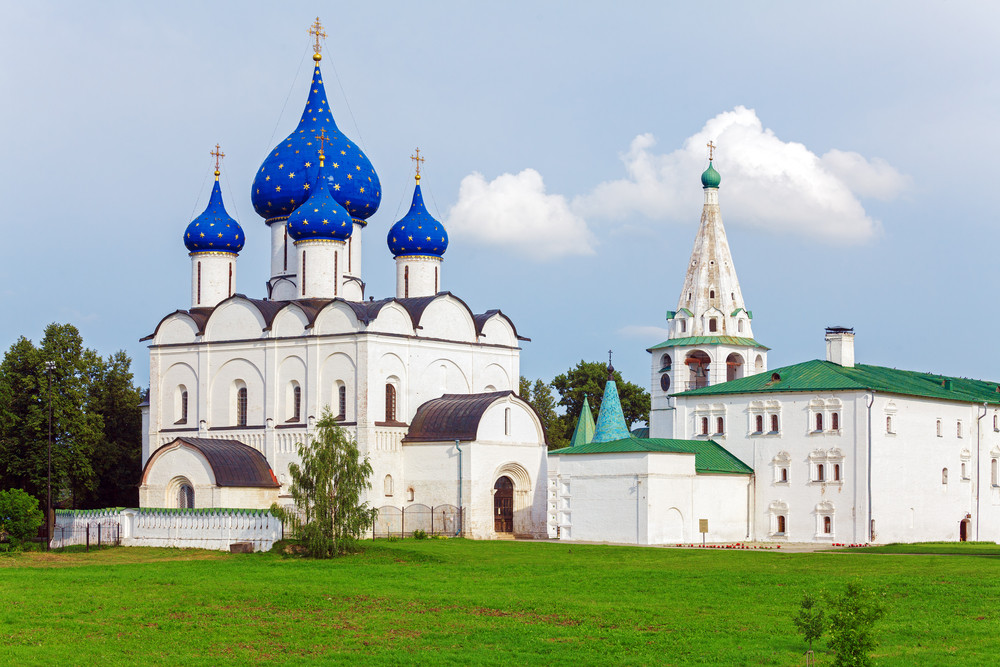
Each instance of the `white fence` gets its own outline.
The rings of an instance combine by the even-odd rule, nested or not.
[[[239,542],[252,543],[254,551],[269,551],[274,542],[282,538],[282,522],[265,510],[239,509],[178,509],[156,508],[126,509],[114,508],[97,510],[58,511],[50,547],[55,548],[86,543],[89,528],[90,544],[97,544],[97,525],[101,526],[102,542],[107,543],[120,540],[120,544],[124,546],[179,547],[218,550],[229,550],[231,544]]]

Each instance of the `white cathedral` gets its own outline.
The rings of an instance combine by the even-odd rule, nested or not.
[[[337,128],[325,93],[317,38],[312,81],[299,125],[268,154],[252,185],[252,204],[271,231],[271,268],[266,299],[233,293],[237,258],[244,244],[243,229],[223,208],[217,157],[214,186],[207,209],[188,226],[183,239],[191,258],[191,305],[163,317],[150,337],[149,401],[144,406],[140,503],[142,507],[267,508],[273,503],[290,505],[288,465],[298,459],[297,443],[310,443],[322,413],[329,409],[370,458],[374,471],[368,502],[373,506],[452,505],[464,508],[462,533],[481,538],[503,535],[543,536],[545,531],[546,442],[535,411],[514,393],[519,377],[519,335],[512,321],[498,309],[475,314],[462,299],[442,289],[442,263],[449,239],[442,225],[427,212],[421,195],[419,161],[411,209],[388,232],[387,241],[396,265],[396,295],[391,298],[366,298],[360,254],[368,218],[377,210],[382,195],[378,176],[363,151]]]

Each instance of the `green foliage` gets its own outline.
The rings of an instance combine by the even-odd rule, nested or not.
[[[806,592],[801,601],[798,612],[793,619],[793,623],[812,649],[813,642],[823,635],[825,628],[824,612],[819,608],[817,599]]]
[[[136,504],[141,436],[138,388],[133,386],[129,357],[122,351],[104,360],[92,350],[85,348],[78,330],[70,324],[53,324],[47,326],[39,348],[24,336],[17,340],[6,353],[0,367],[0,486],[23,488],[42,500],[46,497],[48,474],[48,430],[50,401],[49,382],[51,378],[53,503],[76,507]],[[55,364],[50,374],[46,368],[46,361]]]
[[[428,534],[422,529],[413,530],[412,537],[417,540],[424,540],[428,538]]]
[[[39,508],[38,500],[29,494],[19,489],[12,489],[5,491],[0,491],[0,536],[6,536],[13,547],[18,548],[25,542],[35,537],[44,520],[43,512]]]
[[[883,595],[863,586],[859,580],[848,582],[842,593],[830,596],[827,602],[830,608],[828,643],[836,654],[834,667],[866,667],[873,664],[870,654],[877,646],[875,625],[886,613],[886,605]]]
[[[288,511],[275,504],[271,509],[272,514],[293,525],[294,531],[310,556],[316,558],[327,558],[357,551],[357,540],[363,532],[374,524],[377,510],[360,501],[362,493],[371,488],[369,478],[373,472],[368,456],[361,457],[355,441],[340,426],[327,408],[317,423],[317,433],[311,445],[299,444],[298,449],[301,464],[289,463],[289,473],[292,479],[290,490],[297,512]]]
[[[584,398],[588,399],[595,418],[598,414],[608,376],[607,365],[601,362],[586,362],[581,360],[574,368],[553,378],[552,385],[559,393],[560,397],[558,404],[566,409],[564,420],[568,425],[568,433],[571,434],[582,409]],[[624,381],[620,373],[616,370],[613,375],[616,384],[626,423],[629,427],[638,422],[648,423],[650,407],[650,396],[647,390],[633,383]]]
[[[519,396],[531,405],[538,415],[544,430],[549,449],[557,449],[567,446],[569,442],[568,435],[571,431],[567,432],[565,422],[556,411],[556,402],[552,394],[552,386],[539,378],[532,384],[528,378],[521,376],[519,382]]]

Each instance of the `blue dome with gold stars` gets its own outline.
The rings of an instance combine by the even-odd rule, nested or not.
[[[351,216],[362,224],[378,209],[381,198],[381,188],[378,176],[364,153],[338,129],[328,103],[320,68],[317,60],[305,109],[295,131],[273,149],[263,163],[254,180],[251,195],[253,205],[257,213],[267,220],[285,217],[291,214],[310,194],[306,186],[314,181],[318,168],[317,151],[320,147],[318,136],[322,130],[326,137],[325,149],[327,154],[326,177],[331,195]]]
[[[415,188],[411,206],[407,214],[390,228],[387,237],[388,246],[394,257],[416,255],[442,257],[448,246],[448,235],[442,224],[431,216],[425,207],[418,179]]]
[[[193,220],[187,227],[184,237],[184,242],[190,253],[207,252],[223,252],[237,254],[243,249],[245,240],[242,228],[237,221],[228,214],[223,204],[217,171],[216,178],[209,202],[204,212]]]
[[[353,229],[353,221],[349,212],[335,200],[326,186],[325,168],[321,165],[318,169],[316,177],[312,185],[306,184],[308,199],[289,216],[286,229],[291,237],[296,241],[313,239],[344,240],[351,236]]]

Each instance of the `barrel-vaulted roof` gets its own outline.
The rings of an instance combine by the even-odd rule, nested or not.
[[[264,456],[257,450],[235,440],[181,437],[157,449],[149,458],[143,471],[142,478],[144,483],[148,471],[161,454],[178,447],[188,447],[202,454],[212,469],[217,485],[224,487],[247,487],[276,488],[280,486]]]
[[[463,440],[468,441],[476,439],[480,422],[487,409],[496,401],[515,395],[512,390],[473,394],[446,394],[437,399],[430,400],[418,407],[407,434],[404,438],[404,442],[422,442]]]

